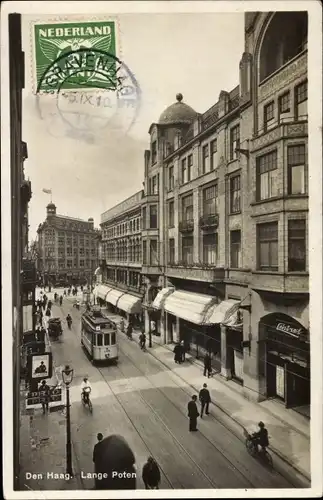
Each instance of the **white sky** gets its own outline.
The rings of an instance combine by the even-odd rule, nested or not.
[[[93,216],[97,227],[100,221],[100,214],[142,188],[144,169],[144,149],[148,148],[149,140],[148,130],[151,123],[157,121],[162,111],[175,101],[175,93],[182,92],[185,102],[199,112],[204,112],[217,101],[221,90],[232,90],[239,82],[239,61],[244,49],[244,13],[232,13],[124,14],[119,16],[122,59],[134,74],[142,90],[142,105],[135,124],[128,136],[122,135],[117,141],[112,139],[108,127],[95,144],[67,137],[62,133],[62,137],[55,137],[48,132],[46,124],[40,119],[35,107],[35,98],[32,87],[34,54],[30,36],[31,22],[37,20],[48,22],[50,16],[23,15],[23,48],[26,60],[26,80],[23,107],[23,138],[28,144],[29,157],[25,164],[25,174],[31,178],[33,195],[30,205],[30,238],[34,238],[38,224],[44,220],[49,196],[42,192],[42,188],[53,188],[53,201],[57,206],[57,213],[86,219]]]

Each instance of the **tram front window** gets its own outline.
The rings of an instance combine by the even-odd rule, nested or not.
[[[99,334],[97,334],[97,346],[102,346],[103,344],[103,338],[101,333]]]
[[[116,334],[114,331],[111,335],[111,343],[112,345],[116,344]]]
[[[106,346],[109,346],[110,344],[110,335],[108,334],[104,334],[104,342]]]

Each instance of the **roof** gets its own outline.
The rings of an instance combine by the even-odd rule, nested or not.
[[[158,124],[161,125],[166,125],[179,124],[188,125],[192,123],[198,115],[196,111],[188,105],[182,101],[183,95],[179,93],[176,96],[177,101],[164,110],[159,119]]]

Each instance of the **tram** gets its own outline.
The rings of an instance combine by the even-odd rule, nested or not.
[[[81,320],[81,346],[85,349],[93,364],[96,362],[105,361],[117,362],[118,358],[117,335],[117,329],[115,323],[102,314],[100,307],[95,306],[83,314]]]

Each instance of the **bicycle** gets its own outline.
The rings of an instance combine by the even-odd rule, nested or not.
[[[246,439],[245,442],[246,447],[249,454],[255,458],[259,458],[269,469],[273,469],[273,462],[272,458],[270,454],[267,450],[267,449],[262,447],[260,451],[258,445],[254,440],[253,435],[250,434],[246,431],[244,431]]]
[[[90,397],[90,390],[86,390],[88,391],[83,391],[82,393],[81,400],[82,398],[82,403],[84,407],[85,407],[87,404],[91,414],[93,410],[93,406]],[[86,398],[85,396],[86,393]]]

